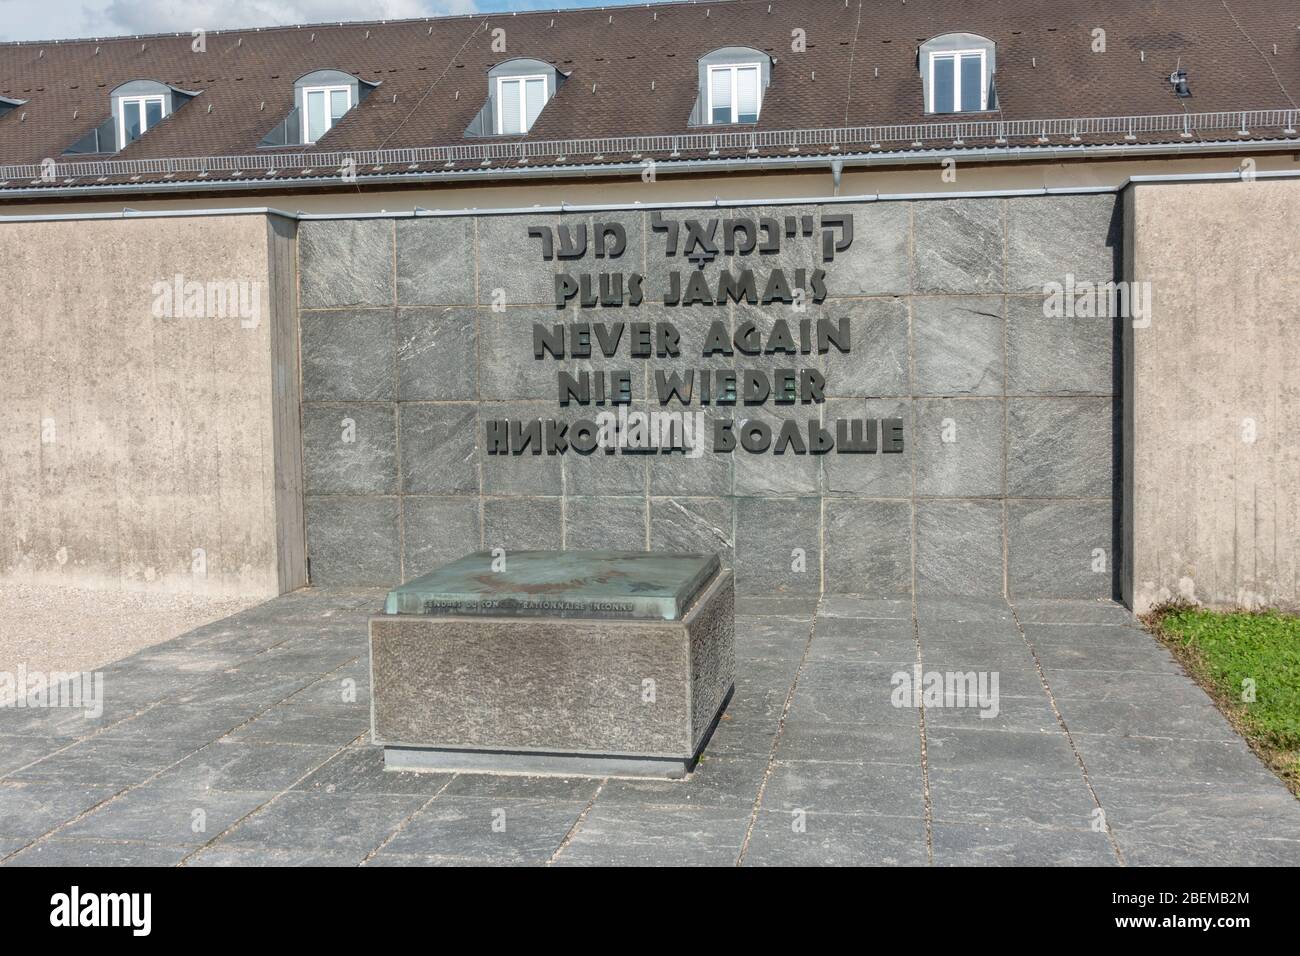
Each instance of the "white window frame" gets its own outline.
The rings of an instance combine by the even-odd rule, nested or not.
[[[725,71],[731,74],[730,86],[731,94],[731,115],[730,124],[739,124],[739,105],[737,72],[742,69],[754,69],[757,73],[757,115],[761,116],[763,96],[763,80],[762,65],[758,63],[739,63],[735,64],[708,65],[706,76],[706,87],[707,113],[705,125],[719,125],[714,122],[713,89],[713,73]]]
[[[978,56],[980,60],[980,77],[981,87],[979,111],[987,111],[989,86],[987,75],[987,51],[984,49],[937,50],[930,53],[929,72],[929,86],[930,94],[929,113],[936,113],[937,87],[935,81],[935,61],[939,58],[952,58],[954,62],[954,84],[953,99],[954,113],[970,112],[961,109],[961,80],[960,59],[965,56]]]
[[[551,97],[550,82],[546,74],[529,74],[523,75],[497,76],[496,79],[494,119],[496,135],[526,135],[531,128],[527,121],[527,103],[526,96],[527,82],[533,80],[541,80],[543,84],[543,110]],[[506,83],[520,82],[520,113],[519,117],[520,133],[505,133],[502,118],[502,86]]]
[[[324,93],[326,107],[325,111],[326,127],[322,132],[322,136],[329,132],[335,124],[330,107],[331,94],[336,91],[343,91],[347,94],[348,104],[345,114],[353,108],[352,86],[347,84],[333,84],[329,85],[307,86],[302,87],[302,105],[301,128],[302,144],[307,145],[313,144],[317,141],[309,139],[309,121],[308,98],[311,93]]]
[[[167,117],[167,97],[162,94],[142,94],[140,95],[122,96],[118,97],[118,137],[119,149],[128,145],[126,134],[125,113],[125,108],[128,103],[139,104],[140,112],[140,137],[148,131],[147,104],[153,101],[159,102],[161,109],[160,122]]]

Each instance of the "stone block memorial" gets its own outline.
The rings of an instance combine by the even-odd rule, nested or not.
[[[385,767],[396,770],[556,773],[601,776],[681,776],[692,768],[732,691],[735,677],[734,600],[731,573],[722,569],[716,555],[631,552],[528,552],[472,554],[391,591],[384,614],[371,619],[372,740],[385,748]]]

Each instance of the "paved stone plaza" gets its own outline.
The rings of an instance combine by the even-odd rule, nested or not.
[[[382,590],[299,590],[106,667],[104,712],[93,720],[74,710],[0,708],[0,859],[5,865],[482,864],[1300,864],[1300,805],[1236,736],[1205,695],[1121,606],[1083,602],[888,601],[847,598],[741,598],[737,617],[738,682],[734,698],[697,772],[685,782],[398,774],[383,772],[381,751],[368,744],[369,709],[365,621],[382,607]],[[997,716],[981,717],[979,707],[895,707],[890,677],[919,663],[925,671],[991,671],[1000,676]]]

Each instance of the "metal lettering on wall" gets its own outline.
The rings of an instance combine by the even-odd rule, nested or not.
[[[655,370],[650,397],[636,395],[635,383],[646,379],[632,370],[559,370],[556,376],[558,405],[601,408],[597,413],[571,421],[492,419],[485,421],[487,454],[591,454],[601,448],[610,452],[678,452],[697,457],[705,451],[788,454],[866,454],[903,452],[903,419],[839,418],[831,422],[786,420],[776,428],[757,418],[715,418],[706,436],[704,407],[821,405],[825,400],[826,378],[818,368],[797,365],[797,357],[851,352],[849,319],[776,318],[764,334],[752,320],[741,321],[733,332],[722,319],[711,323],[700,341],[686,342],[673,321],[587,321],[532,324],[532,355],[540,362],[624,355],[639,362],[688,356],[792,356],[790,368]],[[827,297],[824,268],[854,241],[852,214],[796,215],[669,220],[654,211],[649,223],[668,260],[685,260],[686,268],[670,270],[662,296],[665,306],[785,305],[796,315]],[[526,236],[539,241],[542,261],[578,264],[589,256],[601,267],[624,256],[628,245],[625,227],[617,222],[595,222],[589,232],[587,225],[528,226]],[[555,307],[562,311],[576,301],[579,309],[639,307],[647,296],[647,277],[639,272],[573,270],[555,274]],[[762,257],[780,253],[782,239],[811,238],[819,234],[820,264],[787,270],[780,266],[763,269]],[[713,279],[703,269],[721,255],[740,258],[755,256],[755,268],[723,268]],[[634,401],[652,398],[661,408],[648,412],[631,410]]]

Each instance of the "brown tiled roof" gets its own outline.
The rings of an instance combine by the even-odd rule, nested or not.
[[[79,166],[87,157],[64,157],[63,150],[109,116],[108,91],[130,79],[152,79],[200,93],[155,129],[108,160],[261,156],[264,166],[278,163],[257,144],[291,110],[294,79],[317,68],[341,69],[380,86],[313,147],[288,152],[318,154],[325,167],[346,151],[487,145],[463,134],[486,98],[488,68],[505,59],[523,55],[551,62],[570,76],[527,135],[507,142],[527,144],[601,137],[686,135],[701,132],[686,125],[696,94],[696,58],[718,47],[737,45],[764,49],[776,59],[754,141],[682,141],[674,158],[671,145],[648,141],[616,151],[606,145],[539,147],[529,164],[612,164],[648,153],[657,160],[789,154],[784,131],[926,123],[915,54],[919,43],[944,32],[975,32],[997,43],[998,112],[971,117],[1010,125],[967,130],[960,145],[1019,146],[1287,138],[1300,95],[1300,5],[1291,0],[753,0],[713,2],[225,31],[207,34],[205,53],[193,52],[190,34],[0,45],[0,96],[27,101],[0,118],[0,189],[32,188],[31,169],[13,168],[53,157],[59,164],[49,188],[163,179],[163,167]],[[898,150],[953,146],[953,132],[930,128],[867,144],[880,133],[837,134],[845,151]],[[384,154],[384,169],[419,171],[481,168],[483,159],[472,150],[464,155]],[[1171,116],[1195,114],[1186,131],[1167,121],[1154,131],[1119,122],[1072,130],[1073,118]],[[305,161],[286,157],[273,175],[245,160],[242,180],[302,178]],[[1179,100],[1167,77],[1178,66],[1187,69],[1193,96]],[[1243,137],[1232,117],[1215,124],[1204,113],[1250,112]],[[830,152],[833,134],[805,137],[803,151]],[[1041,140],[1036,126],[1015,123],[1052,119],[1067,120]],[[502,156],[496,139],[492,170],[517,168],[519,158]],[[198,180],[192,164],[170,170],[171,181]],[[791,51],[792,30],[806,31],[807,51]],[[1092,52],[1094,27],[1106,32],[1106,53]],[[213,162],[205,179],[227,179],[233,171]],[[506,52],[491,48],[495,29],[505,30]]]

